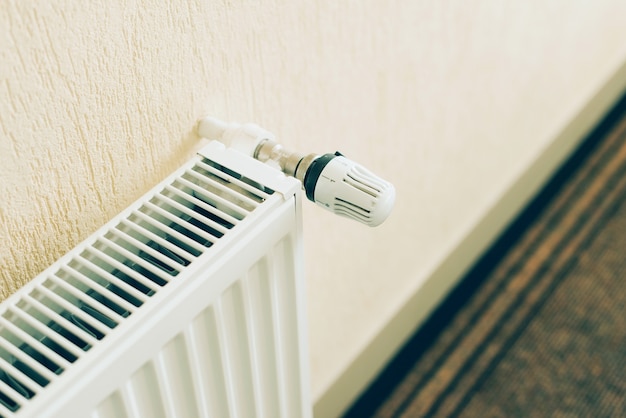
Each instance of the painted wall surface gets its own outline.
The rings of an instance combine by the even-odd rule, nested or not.
[[[201,145],[192,130],[197,118],[209,114],[228,121],[255,122],[275,133],[287,147],[305,152],[331,152],[338,149],[394,182],[398,192],[397,207],[388,223],[372,231],[305,204],[305,243],[309,284],[314,397],[320,395],[390,316],[419,278],[477,221],[597,87],[603,71],[608,77],[623,59],[625,2],[553,2],[451,1],[213,1],[68,1],[44,2],[1,0],[0,11],[0,298],[5,298],[179,166]]]

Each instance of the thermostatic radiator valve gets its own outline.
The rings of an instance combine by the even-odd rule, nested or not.
[[[273,134],[253,124],[240,124],[228,123],[208,117],[198,121],[198,136],[218,140],[231,147],[262,162],[275,166],[287,175],[295,177],[301,181],[308,199],[328,210],[339,215],[353,219],[372,227],[380,225],[389,215],[395,202],[395,190],[393,185],[338,152],[323,154],[303,154],[287,150],[278,143]]]

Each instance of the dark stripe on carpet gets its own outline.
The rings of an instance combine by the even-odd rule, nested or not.
[[[463,280],[348,413],[346,417],[495,416],[626,416],[626,267],[626,102],[624,98]]]

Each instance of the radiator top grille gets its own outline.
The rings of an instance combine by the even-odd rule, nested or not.
[[[193,164],[114,226],[98,236],[93,242],[39,282],[29,292],[0,312],[0,416],[11,416],[120,324],[232,229],[275,192],[201,155]]]

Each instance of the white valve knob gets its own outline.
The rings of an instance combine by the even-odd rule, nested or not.
[[[338,215],[350,218],[372,227],[380,225],[389,215],[395,202],[395,190],[393,185],[382,179],[360,165],[346,158],[338,153],[333,154],[326,154],[314,160],[308,168],[303,183],[308,198],[323,207]]]

